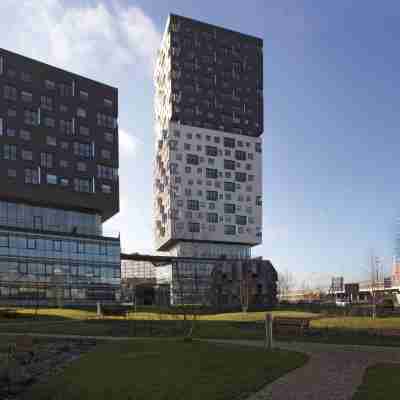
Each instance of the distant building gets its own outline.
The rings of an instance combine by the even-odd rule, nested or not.
[[[135,298],[137,304],[178,305],[184,303],[212,306],[218,309],[235,308],[242,308],[251,309],[271,307],[276,304],[277,286],[276,288],[277,273],[270,261],[259,259],[224,259],[143,255],[135,253],[136,254],[122,254],[122,284],[124,299],[130,301]]]

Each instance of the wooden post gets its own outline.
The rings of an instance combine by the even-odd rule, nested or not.
[[[272,331],[273,320],[272,316],[270,313],[266,313],[265,322],[265,347],[267,350],[271,350],[273,346],[273,329]]]

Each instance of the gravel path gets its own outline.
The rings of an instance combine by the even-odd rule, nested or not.
[[[302,367],[295,370],[266,386],[260,391],[250,396],[247,400],[350,400],[357,388],[361,383],[366,367],[382,362],[395,362],[400,363],[400,349],[392,347],[341,345],[333,345],[314,343],[281,343],[276,343],[274,347],[307,353],[310,357],[309,362]],[[228,343],[253,346],[263,346],[263,342],[247,341],[216,341],[212,342]]]

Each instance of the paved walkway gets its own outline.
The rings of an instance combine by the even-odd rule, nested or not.
[[[250,400],[350,400],[361,382],[366,368],[374,364],[382,362],[400,362],[400,348],[372,346],[337,345],[314,343],[296,343],[278,342],[274,347],[306,353],[310,356],[310,360],[303,366],[279,378],[248,398]],[[256,341],[241,341],[213,340],[212,342],[227,343],[262,347],[264,343]]]

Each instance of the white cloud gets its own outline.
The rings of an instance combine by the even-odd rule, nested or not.
[[[95,79],[104,80],[114,85],[118,85],[126,74],[143,70],[150,77],[156,53],[160,40],[160,35],[152,21],[139,7],[131,6],[124,6],[119,1],[115,1],[112,6],[102,3],[90,6],[86,5],[70,6],[67,1],[55,0],[19,0],[17,7],[15,0],[0,0],[0,46],[80,74],[89,75]]]
[[[148,251],[152,246],[152,230],[149,210],[142,207],[151,204],[143,194],[143,188],[139,191],[136,183],[143,177],[143,171],[135,166],[135,162],[144,143],[138,138],[146,128],[132,123],[142,116],[135,115],[134,109],[127,112],[127,107],[132,107],[133,99],[141,98],[143,94],[135,83],[140,82],[151,83],[153,67],[157,49],[162,38],[151,19],[139,7],[128,5],[122,0],[98,1],[94,4],[83,0],[81,5],[66,0],[0,0],[0,47],[91,78],[118,87],[120,100],[119,138],[120,146],[120,158],[121,212],[105,224],[104,229],[114,234],[121,231],[122,245],[128,251]]]
[[[138,150],[138,147],[143,144],[138,138],[130,134],[124,129],[119,128],[119,149],[120,155],[121,157],[127,154],[130,156],[137,154]]]

